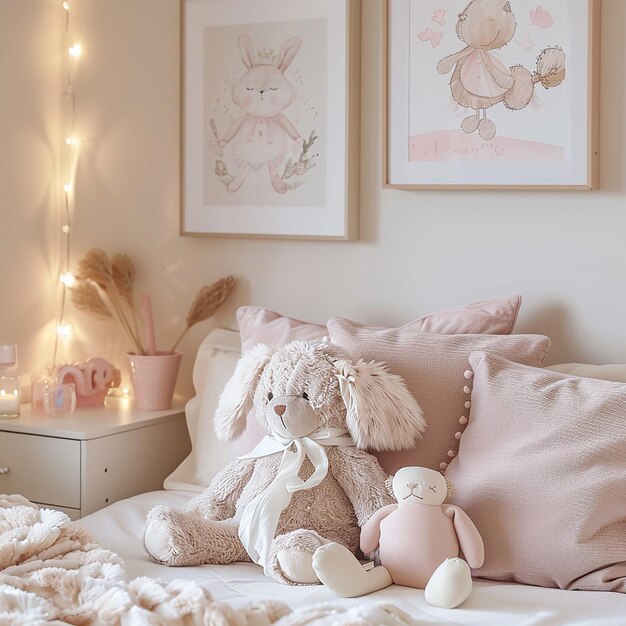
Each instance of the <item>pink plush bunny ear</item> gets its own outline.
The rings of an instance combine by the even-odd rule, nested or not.
[[[386,450],[412,449],[426,426],[421,409],[413,396],[408,390],[402,378],[389,372],[382,363],[360,361],[355,364],[346,360],[340,360],[335,363],[343,400],[347,408],[347,425],[357,447],[363,449]]]
[[[286,70],[292,62],[297,54],[302,44],[302,39],[295,37],[290,39],[284,44],[279,53],[276,64],[277,68],[282,72]]]
[[[224,441],[236,439],[242,435],[246,428],[247,416],[252,408],[255,390],[262,372],[275,350],[262,344],[258,344],[241,357],[231,378],[227,383],[219,399],[219,403],[214,416],[214,428],[218,438]]]
[[[256,56],[254,48],[249,36],[244,34],[239,37],[239,48],[242,59],[247,68],[250,69],[255,65]]]

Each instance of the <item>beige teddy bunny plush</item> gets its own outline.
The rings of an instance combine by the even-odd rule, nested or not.
[[[335,541],[359,555],[360,529],[376,510],[394,502],[385,485],[387,477],[375,457],[364,449],[391,450],[413,447],[424,428],[423,413],[401,378],[388,372],[382,363],[351,362],[333,345],[294,342],[278,350],[260,344],[243,355],[222,394],[214,420],[215,431],[222,440],[236,439],[244,432],[249,411],[253,408],[267,436],[249,455],[238,458],[216,475],[209,487],[180,510],[159,505],[149,513],[145,535],[145,547],[156,561],[173,566],[182,566],[253,561],[263,566],[266,574],[286,584],[319,584],[312,563],[313,554],[319,547]]]

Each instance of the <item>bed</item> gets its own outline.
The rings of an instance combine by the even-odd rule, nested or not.
[[[79,524],[86,529],[99,544],[118,553],[124,560],[130,577],[148,576],[168,581],[176,579],[194,580],[207,588],[215,598],[241,608],[260,598],[280,600],[286,603],[293,609],[307,605],[322,603],[361,605],[385,602],[394,604],[410,615],[421,624],[431,625],[442,624],[475,625],[540,626],[624,626],[626,622],[626,598],[623,594],[598,592],[574,592],[487,581],[475,581],[474,592],[468,601],[459,608],[452,610],[438,609],[425,602],[423,591],[395,586],[363,598],[344,600],[322,586],[286,586],[265,577],[260,566],[245,563],[222,566],[208,566],[184,568],[170,568],[156,564],[150,560],[141,540],[147,512],[157,504],[181,506],[195,493],[187,491],[169,490],[143,494],[114,504],[82,519]]]
[[[33,599],[14,594],[14,589],[35,589],[35,595],[50,597],[50,580],[41,582],[39,574],[28,571],[28,563],[50,557],[48,575],[54,578],[60,564],[69,570],[68,577],[93,567],[91,554],[106,563],[101,569],[98,565],[95,595],[109,596],[107,606],[110,624],[145,624],[159,611],[167,611],[201,589],[206,590],[208,600],[235,611],[236,617],[203,618],[209,624],[312,626],[383,626],[454,624],[458,625],[557,626],[626,626],[626,594],[601,591],[573,591],[476,579],[471,597],[458,608],[451,610],[436,608],[425,601],[423,591],[394,585],[382,591],[352,600],[341,598],[324,586],[287,586],[263,575],[262,567],[249,563],[236,563],[232,565],[170,568],[152,561],[142,543],[147,514],[156,505],[181,507],[208,484],[215,473],[233,458],[246,452],[259,434],[252,423],[242,439],[228,444],[217,441],[210,421],[202,417],[213,414],[220,393],[231,374],[240,355],[240,337],[238,333],[217,328],[208,336],[198,350],[193,375],[197,395],[186,406],[187,424],[193,447],[191,454],[165,481],[164,490],[141,494],[114,504],[79,520],[77,527],[87,532],[81,541],[93,541],[104,549],[102,556],[93,546],[63,555],[63,565],[57,553],[46,544],[44,551],[25,561],[23,556],[14,556],[12,561],[0,550],[0,560],[4,560],[0,577],[0,623],[60,623],[56,621],[13,620],[11,616],[21,615],[27,605],[32,611]],[[241,616],[257,604],[269,606],[276,602],[286,603],[293,614],[261,620]],[[138,615],[135,621],[125,618],[125,607],[147,606],[146,588],[165,597],[173,587],[166,606],[150,605],[151,615]],[[597,372],[599,377],[626,381],[626,367]],[[5,534],[12,519],[6,508],[24,502],[2,502],[2,523]],[[58,529],[67,526],[63,520],[52,518],[50,536],[58,537]],[[76,605],[87,599],[93,614],[94,593],[74,598]],[[591,376],[590,372],[561,367],[564,373]],[[185,619],[170,620],[166,617],[159,624],[192,623]],[[66,614],[68,602],[54,609],[56,615]],[[132,600],[126,592],[134,585],[133,580],[138,580]],[[21,538],[31,534],[32,528],[20,529]],[[66,623],[85,623],[74,615]],[[119,599],[113,596],[121,585],[123,589]],[[72,570],[77,555],[80,568]],[[42,519],[47,513],[37,512]],[[60,588],[70,587],[55,583]]]

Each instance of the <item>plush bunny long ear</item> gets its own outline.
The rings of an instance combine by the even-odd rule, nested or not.
[[[355,364],[346,360],[340,360],[335,363],[343,400],[347,408],[347,420],[348,428],[358,448],[380,450],[412,449],[426,426],[420,406],[408,390],[402,378],[389,372],[384,364],[375,362],[367,363],[362,360]]]
[[[255,50],[249,36],[244,34],[239,37],[239,48],[242,59],[247,68],[250,69],[254,66],[256,58]]]
[[[261,374],[275,350],[260,343],[242,356],[238,362],[232,377],[227,383],[219,399],[219,403],[214,416],[214,429],[219,439],[226,441],[236,439],[242,435],[246,428],[247,416],[253,405],[253,396]]]
[[[283,72],[287,69],[294,59],[302,45],[302,39],[295,37],[290,39],[284,44],[279,53],[276,63],[277,68],[282,72]]]

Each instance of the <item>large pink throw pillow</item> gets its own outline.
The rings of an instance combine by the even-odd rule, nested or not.
[[[571,376],[520,365],[491,354],[475,353],[469,357],[474,374],[471,412],[468,426],[461,439],[458,457],[450,464],[446,477],[452,482],[454,491],[453,503],[465,510],[476,525],[485,543],[485,564],[474,572],[478,577],[573,590],[626,591],[626,384]]]
[[[473,351],[482,350],[494,352],[516,361],[530,365],[541,366],[551,343],[547,337],[536,335],[442,335],[414,332],[407,326],[396,329],[378,329],[366,327],[341,318],[332,318],[327,325],[331,341],[353,357],[385,362],[391,372],[401,376],[422,408],[427,426],[422,439],[413,450],[386,452],[375,452],[383,468],[391,474],[403,466],[419,465],[439,470],[442,463],[450,460],[448,453],[455,453],[456,444],[455,436],[468,412],[465,405],[470,396],[464,392],[463,375],[468,368],[468,357]]]

